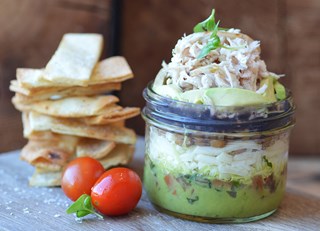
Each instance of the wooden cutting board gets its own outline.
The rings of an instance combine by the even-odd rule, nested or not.
[[[283,202],[277,212],[268,218],[255,222],[243,224],[206,224],[188,221],[179,219],[160,213],[152,207],[145,193],[144,192],[142,198],[137,207],[133,212],[126,216],[109,218],[108,216],[103,220],[99,220],[92,216],[81,221],[83,222],[76,221],[74,215],[68,215],[64,212],[71,202],[63,193],[59,187],[53,188],[33,188],[28,186],[28,177],[33,173],[33,168],[26,163],[19,160],[19,151],[14,151],[0,156],[0,231],[23,231],[30,230],[35,231],[66,230],[111,230],[116,231],[121,230],[143,230],[150,231],[155,230],[159,231],[166,230],[202,230],[294,230],[320,230],[320,199],[316,197],[300,193],[296,190],[288,188]],[[143,167],[143,141],[141,138],[137,145],[136,155],[130,167],[135,170],[141,175]]]

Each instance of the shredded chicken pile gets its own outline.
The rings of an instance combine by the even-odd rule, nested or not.
[[[219,31],[218,35],[223,46],[211,51],[204,58],[198,59],[197,58],[202,48],[208,43],[211,33],[207,32],[194,33],[183,37],[178,41],[173,51],[173,56],[169,64],[163,63],[163,69],[166,74],[163,77],[163,84],[168,85],[173,84],[181,88],[183,92],[188,90],[208,88],[221,87],[240,88],[255,91],[262,93],[265,89],[260,84],[261,79],[268,76],[272,76],[277,79],[281,76],[267,71],[265,62],[260,59],[260,42],[252,40],[249,36],[243,34],[237,29],[230,29],[227,31]]]

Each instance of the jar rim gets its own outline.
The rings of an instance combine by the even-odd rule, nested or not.
[[[263,131],[286,127],[294,124],[294,115],[295,107],[291,92],[287,89],[287,97],[284,99],[273,103],[248,106],[219,106],[198,104],[176,100],[158,94],[152,89],[153,81],[151,81],[143,91],[143,95],[146,101],[146,106],[143,111],[144,117],[160,123],[169,124],[177,127],[188,128],[193,130],[197,130],[213,132],[237,132],[246,130],[249,131]]]

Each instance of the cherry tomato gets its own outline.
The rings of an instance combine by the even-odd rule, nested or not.
[[[91,193],[92,203],[96,210],[103,214],[111,216],[123,215],[128,213],[135,208],[140,199],[142,192],[142,184],[140,179],[138,175],[133,171],[127,168],[120,167],[114,168],[107,171],[101,176],[93,187]]]
[[[100,176],[105,172],[104,168],[100,162],[90,157],[81,157],[73,160],[68,164],[62,176],[61,185],[63,191],[67,197],[74,201],[78,199],[82,194],[86,194],[90,195],[92,187]]]

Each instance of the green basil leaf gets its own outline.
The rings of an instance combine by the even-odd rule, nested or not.
[[[85,198],[83,203],[85,208],[90,209],[92,208],[91,197],[89,196]]]
[[[218,21],[217,25],[216,23],[213,29],[213,31],[211,37],[211,38],[217,36],[217,33],[219,29],[218,25],[219,26],[220,21]]]
[[[86,198],[90,197],[89,195],[85,194],[82,195],[72,204],[68,207],[66,211],[68,213],[66,214],[76,213],[76,212],[84,209],[84,202]]]
[[[83,217],[87,215],[93,213],[91,211],[85,210],[80,210],[76,212],[76,215],[78,218]]]
[[[97,213],[93,207],[91,200],[92,202],[92,200],[90,196],[86,194],[83,194],[72,204],[66,209],[67,214],[76,213],[76,215],[79,219],[79,217],[83,217],[89,214],[95,214],[98,218],[103,219],[103,217],[101,214]]]
[[[207,46],[203,47],[203,48],[197,58],[200,59],[206,56],[212,49],[210,46]]]
[[[208,54],[211,52],[209,51],[216,49],[221,46],[220,42],[221,42],[219,37],[217,36],[215,36],[215,37],[209,40],[207,45],[203,47],[200,53],[197,58],[200,59],[204,57]]]
[[[214,29],[215,25],[215,10],[213,9],[210,16],[205,20],[197,24],[193,29],[193,30],[196,34],[197,32],[212,31]]]

